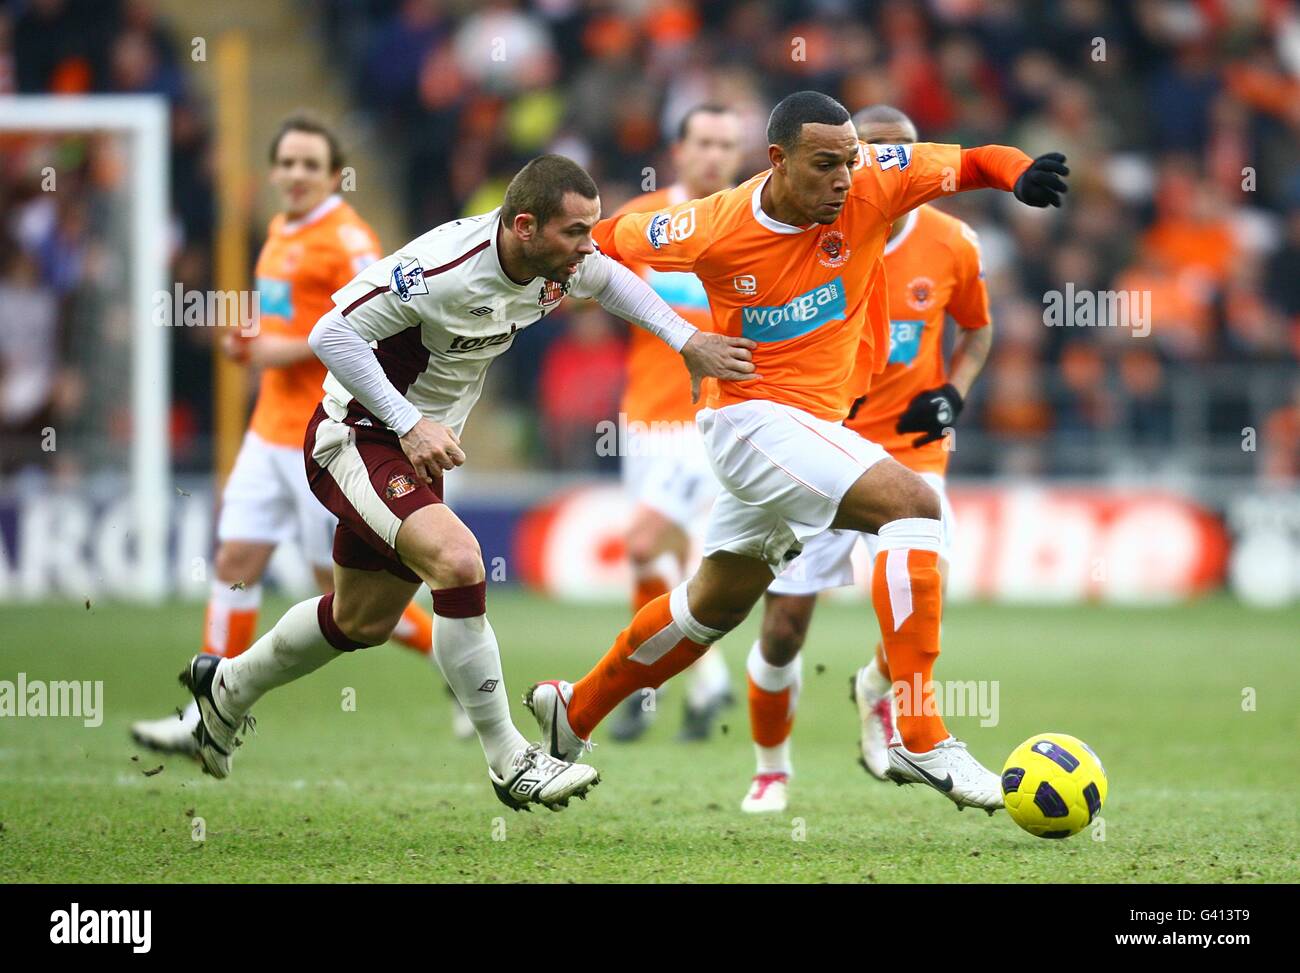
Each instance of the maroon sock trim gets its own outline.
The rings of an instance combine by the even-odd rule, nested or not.
[[[356,642],[348,638],[332,617],[332,606],[334,598],[334,593],[330,592],[319,599],[317,611],[318,623],[322,633],[326,640],[331,646],[340,651],[353,651],[368,647],[366,643]]]
[[[432,590],[433,611],[437,615],[448,618],[465,618],[476,617],[486,613],[486,581],[481,581],[475,584],[452,588]]]

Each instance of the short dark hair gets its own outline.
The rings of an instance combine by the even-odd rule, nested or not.
[[[768,143],[779,145],[788,152],[793,150],[797,143],[804,123],[838,125],[851,120],[846,108],[834,98],[817,91],[805,90],[786,96],[774,108],[769,118],[767,129]]]
[[[874,124],[891,125],[910,128],[915,131],[916,127],[907,114],[895,107],[884,104],[878,104],[862,109],[854,115],[852,120],[856,131],[860,134],[865,126]]]
[[[284,136],[291,132],[302,132],[321,136],[327,141],[329,155],[329,167],[331,172],[338,172],[345,166],[345,160],[338,137],[330,126],[313,114],[306,112],[298,112],[289,116],[282,121],[270,144],[269,159],[272,164],[276,162],[279,145]]]
[[[518,214],[526,213],[533,215],[542,227],[560,212],[565,194],[573,191],[586,199],[596,199],[598,195],[597,187],[587,172],[571,159],[557,154],[545,154],[535,158],[525,165],[511,180],[505,194],[502,206],[501,219],[508,227]]]
[[[700,114],[713,114],[717,115],[726,114],[736,114],[735,109],[729,106],[718,103],[702,103],[691,107],[682,117],[678,125],[676,139],[679,143],[685,139],[689,131],[689,125],[693,118]]]

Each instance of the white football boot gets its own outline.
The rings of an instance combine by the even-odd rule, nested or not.
[[[891,742],[888,751],[889,766],[888,777],[900,785],[917,783],[924,784],[942,793],[961,810],[968,806],[981,808],[991,815],[1004,805],[999,775],[987,769],[969,753],[965,743],[950,735],[927,753],[917,754],[907,750],[900,741]]]
[[[785,811],[788,804],[788,794],[789,774],[782,772],[757,773],[753,778],[750,789],[741,803],[741,811],[748,813],[768,813]]]
[[[498,800],[514,810],[531,810],[530,804],[540,804],[555,812],[568,805],[570,798],[577,797],[585,801],[587,791],[601,782],[596,768],[555,759],[547,755],[540,744],[533,744],[515,754],[507,777],[500,777],[489,767],[489,776]]]
[[[199,719],[193,731],[199,758],[206,773],[220,779],[229,776],[234,750],[243,744],[238,734],[245,729],[255,730],[255,722],[251,716],[234,718],[222,711],[215,698],[214,684],[219,677],[219,666],[225,661],[222,657],[210,654],[196,655],[179,676],[179,681],[192,693],[199,712]]]
[[[870,775],[880,780],[887,780],[889,768],[888,745],[894,734],[893,694],[892,687],[887,687],[884,693],[876,693],[869,684],[869,670],[875,666],[874,660],[858,670],[850,679],[851,699],[856,705],[860,719],[859,762]]]
[[[198,757],[198,746],[194,736],[194,731],[199,721],[199,711],[197,705],[192,699],[183,711],[160,719],[136,721],[130,727],[131,736],[137,744],[156,752]]]
[[[573,689],[570,683],[560,680],[548,680],[533,685],[526,693],[523,700],[524,704],[535,716],[543,735],[543,745],[551,757],[570,762],[575,762],[592,749],[592,744],[575,733],[569,725],[567,711]]]

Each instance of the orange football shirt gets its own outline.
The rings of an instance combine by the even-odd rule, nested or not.
[[[282,212],[273,218],[255,268],[256,289],[259,293],[260,333],[305,339],[320,317],[334,307],[332,294],[352,280],[359,271],[381,257],[379,241],[367,223],[341,198],[333,195],[313,211],[292,222]],[[314,356],[289,366],[263,369],[250,429],[267,443],[300,448],[308,421],[323,395],[322,386],[327,370]]]
[[[629,422],[692,422],[701,404],[691,402],[689,375],[680,354],[644,329],[635,326],[631,331],[626,362],[627,378],[621,406]],[[629,268],[640,276],[682,317],[703,330],[712,330],[712,319],[706,291],[696,275],[687,271],[660,271],[641,263],[628,263]],[[683,187],[676,185],[632,198],[614,214],[614,218],[629,213],[655,212],[688,199]],[[711,380],[705,380],[702,390],[702,401],[707,394]]]
[[[715,382],[705,403],[713,409],[756,398],[790,405],[829,421],[841,422],[853,401],[867,391],[872,375],[886,367],[890,335],[882,266],[885,239],[894,220],[926,201],[961,190],[991,186],[1008,190],[1031,161],[1020,151],[992,145],[966,151],[956,145],[920,143],[913,145],[859,145],[850,192],[838,217],[831,225],[790,226],[774,220],[760,208],[761,190],[771,171],[758,174],[737,187],[651,213],[627,214],[598,223],[595,240],[607,254],[623,262],[647,264],[659,271],[694,271],[705,287],[717,332],[751,338],[759,344],[752,356],[762,379]],[[858,347],[865,339],[871,352],[859,359]]]
[[[988,295],[983,278],[976,235],[964,222],[927,205],[908,213],[898,236],[886,243],[884,258],[890,319],[890,350],[885,370],[873,380],[865,403],[846,425],[864,437],[882,446],[899,462],[917,472],[945,473],[949,452],[942,439],[917,448],[911,445],[922,433],[897,434],[894,426],[916,394],[942,386],[948,380],[942,347],[945,312],[963,329],[974,330],[990,324]]]

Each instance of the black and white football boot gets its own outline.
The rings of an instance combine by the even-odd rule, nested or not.
[[[217,702],[214,692],[214,685],[220,678],[220,664],[225,661],[220,655],[202,654],[193,658],[179,676],[179,682],[192,693],[199,712],[199,720],[194,728],[193,735],[204,771],[215,778],[222,779],[229,776],[234,749],[242,745],[242,738],[238,735],[246,728],[255,732],[255,722],[251,716],[233,717],[224,712]]]
[[[539,744],[533,744],[515,754],[507,776],[501,778],[489,767],[489,776],[496,795],[501,802],[512,809],[531,811],[531,804],[540,804],[555,812],[567,806],[573,796],[585,801],[587,792],[600,782],[599,772],[591,766],[572,763],[549,756]]]

